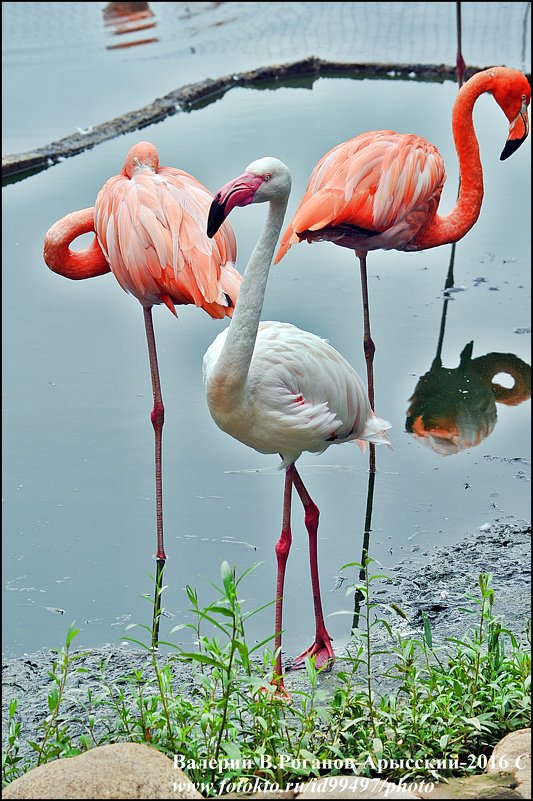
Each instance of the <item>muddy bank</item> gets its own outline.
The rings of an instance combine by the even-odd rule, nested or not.
[[[394,630],[406,635],[422,636],[422,611],[426,612],[431,622],[435,647],[444,644],[447,637],[460,637],[475,624],[476,618],[467,614],[463,608],[477,609],[475,603],[465,598],[466,593],[479,597],[478,577],[481,572],[490,572],[495,593],[494,615],[502,615],[505,625],[518,637],[524,636],[530,616],[531,580],[531,537],[529,523],[510,517],[482,525],[479,531],[454,545],[432,549],[426,558],[404,560],[388,573],[390,580],[375,586],[375,600],[398,603],[406,614],[406,619],[396,616],[389,618]],[[83,668],[84,672],[71,672],[62,711],[72,723],[71,734],[77,731],[76,719],[86,720],[87,690],[98,696],[102,687],[98,666],[106,662],[105,675],[109,683],[119,682],[126,693],[128,682],[123,679],[141,668],[145,677],[153,677],[151,658],[147,652],[123,645],[106,645],[100,648],[76,652],[80,656],[73,667]],[[18,717],[22,725],[20,739],[24,741],[40,739],[39,725],[48,714],[47,695],[51,686],[50,675],[55,656],[53,651],[43,651],[31,655],[4,661],[2,668],[3,683],[2,716],[5,722],[11,698],[18,698]],[[189,666],[175,661],[172,667],[176,688],[186,696],[191,696],[195,679]],[[344,665],[342,644],[335,643],[338,660],[332,672],[320,677],[321,689],[333,689],[336,683],[336,673]],[[289,690],[308,689],[307,677],[300,672],[288,672],[286,684]],[[96,718],[95,733],[104,733],[106,719],[112,719],[111,713],[103,706],[93,712]],[[375,674],[381,674],[393,658],[382,655],[374,658]],[[383,630],[375,628],[374,644],[377,649],[391,644]],[[393,687],[382,680],[379,687],[382,692],[390,691]]]
[[[461,609],[475,609],[476,605],[465,598],[466,593],[480,598],[478,581],[479,573],[490,573],[495,594],[494,614],[503,616],[506,626],[518,635],[524,633],[531,606],[531,533],[530,524],[510,516],[480,525],[479,531],[454,545],[432,548],[427,559],[406,558],[389,573],[394,582],[381,590],[387,601],[396,600],[407,614],[408,620],[402,622],[402,633],[406,635],[419,635],[422,630],[422,611],[426,612],[431,623],[435,642],[442,643],[446,637],[461,636],[475,618],[466,615]]]

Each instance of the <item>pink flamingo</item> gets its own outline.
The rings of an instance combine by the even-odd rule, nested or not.
[[[373,373],[374,344],[371,338],[366,267],[367,252],[375,249],[417,251],[456,242],[466,234],[478,219],[483,197],[483,180],[479,149],[472,118],[473,106],[483,92],[490,92],[509,120],[509,136],[500,158],[505,160],[523,143],[529,131],[528,110],[531,94],[527,78],[517,70],[504,67],[493,67],[473,75],[459,90],[452,112],[452,129],[460,167],[460,190],[455,208],[443,217],[437,213],[440,198],[446,176],[443,159],[434,145],[413,134],[401,134],[388,130],[367,132],[335,147],[323,156],[312,172],[304,195],[282,238],[275,262],[279,262],[292,245],[305,239],[309,242],[326,240],[355,251],[360,263],[363,303],[365,357],[367,365],[369,398],[372,406],[374,402]]]
[[[320,592],[317,555],[318,508],[310,497],[294,464],[303,451],[321,453],[331,445],[353,441],[389,444],[385,431],[391,424],[374,416],[361,379],[347,361],[323,339],[287,323],[259,322],[270,266],[284,217],[291,186],[291,176],[286,166],[275,158],[263,158],[250,164],[244,174],[226,184],[216,195],[209,214],[208,235],[213,236],[233,207],[262,202],[270,203],[267,220],[247,266],[230,326],[218,335],[204,356],[203,368],[208,406],[215,422],[225,432],[259,452],[280,454],[285,472],[285,484],[282,529],[276,548],[278,568],[277,575],[275,624],[276,674],[275,683],[283,690],[281,655],[282,612],[285,569],[292,539],[290,522],[292,486],[296,489],[304,507],[308,535],[316,630],[314,644],[295,660],[298,667],[311,655],[319,669],[332,666],[334,654],[324,621]]]
[[[158,573],[166,559],[163,531],[161,454],[164,414],[152,317],[152,306],[163,303],[176,315],[175,304],[193,304],[202,308],[213,318],[231,316],[242,278],[234,266],[236,255],[235,237],[228,222],[212,241],[205,232],[208,212],[213,196],[200,182],[184,171],[169,167],[160,167],[157,150],[151,143],[141,142],[130,149],[121,172],[107,181],[98,194],[95,206],[69,214],[54,224],[45,235],[44,260],[53,271],[74,280],[94,277],[112,271],[123,289],[136,297],[143,307],[152,382],[154,404],[151,416],[155,437],[157,548]],[[83,251],[72,251],[69,246],[77,236],[94,231],[96,235],[90,246]]]

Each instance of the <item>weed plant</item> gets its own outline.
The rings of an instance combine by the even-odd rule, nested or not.
[[[347,774],[392,781],[431,780],[483,771],[495,743],[510,731],[530,726],[530,635],[520,642],[493,613],[494,595],[489,574],[479,575],[479,595],[469,597],[478,613],[465,638],[450,638],[443,647],[435,648],[429,619],[424,613],[421,637],[402,637],[391,623],[396,615],[406,617],[399,605],[376,602],[373,588],[384,576],[373,572],[374,560],[366,558],[363,564],[349,563],[362,578],[347,590],[361,600],[363,630],[356,629],[347,656],[336,661],[334,689],[325,693],[312,660],[306,659],[306,690],[291,690],[291,699],[278,693],[272,681],[276,654],[268,649],[273,637],[250,648],[246,638],[246,621],[266,607],[245,614],[239,588],[257,564],[238,577],[224,561],[216,601],[202,608],[196,589],[186,587],[193,622],[174,627],[170,635],[185,627],[193,630],[196,649],[188,652],[171,642],[160,642],[172,650],[165,658],[140,638],[126,637],[147,652],[152,669],[139,668],[118,680],[108,678],[109,657],[100,663],[96,674],[98,690],[88,689],[82,707],[65,709],[65,693],[71,674],[88,670],[78,664],[85,654],[71,651],[78,630],[71,626],[49,674],[48,713],[39,726],[40,738],[22,744],[17,699],[10,702],[5,728],[2,770],[3,786],[36,765],[81,753],[98,745],[122,741],[149,743],[176,761],[206,797],[232,790],[291,787],[313,776]],[[188,663],[193,679],[192,693],[182,694],[175,682],[176,662]],[[375,689],[385,653],[390,664],[385,675],[392,690],[382,694]],[[385,649],[376,647],[377,627],[386,627],[390,644]],[[139,627],[151,644],[153,631],[148,625]]]

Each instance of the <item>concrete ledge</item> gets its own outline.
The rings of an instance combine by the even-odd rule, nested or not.
[[[62,160],[122,134],[141,129],[178,112],[190,110],[196,105],[205,103],[221,97],[228,90],[236,86],[252,86],[274,81],[306,78],[307,82],[295,84],[310,87],[316,78],[327,75],[346,75],[394,80],[404,79],[408,76],[418,80],[441,82],[455,79],[455,67],[442,65],[402,64],[368,64],[328,61],[312,56],[305,59],[285,64],[272,65],[183,86],[148,105],[98,125],[85,132],[78,132],[29,152],[2,156],[2,179],[24,174],[31,174],[47,168]],[[471,67],[466,72],[467,78],[483,68]]]

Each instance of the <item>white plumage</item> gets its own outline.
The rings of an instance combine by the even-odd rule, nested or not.
[[[212,375],[227,336],[228,328],[219,334],[204,356],[203,369],[208,403],[212,417],[220,428],[238,440],[262,453],[277,453],[284,457],[280,467],[286,467],[297,460],[303,452],[321,453],[331,445],[357,440],[361,446],[366,442],[384,443],[384,430],[390,428],[390,424],[374,416],[362,381],[350,364],[324,339],[287,323],[267,321],[260,323],[245,386],[228,405],[226,398],[220,396],[212,385]]]
[[[259,452],[280,454],[285,472],[285,486],[282,531],[276,549],[278,563],[275,634],[276,666],[275,685],[283,692],[281,653],[282,612],[285,568],[292,540],[290,520],[292,488],[296,489],[305,510],[305,523],[309,536],[310,565],[316,625],[315,643],[295,660],[301,666],[307,656],[314,657],[317,669],[330,667],[334,659],[334,652],[325,625],[320,596],[317,554],[318,508],[310,497],[294,464],[303,451],[321,453],[332,444],[355,440],[389,445],[386,431],[391,425],[374,415],[363,383],[353,368],[326,340],[287,323],[259,322],[269,270],[286,209],[291,185],[290,172],[278,159],[266,158],[252,163],[243,175],[226,184],[215,196],[209,213],[208,233],[211,237],[234,206],[258,202],[269,202],[267,221],[246,268],[230,327],[218,335],[204,356],[203,369],[207,401],[212,417],[222,430]]]

